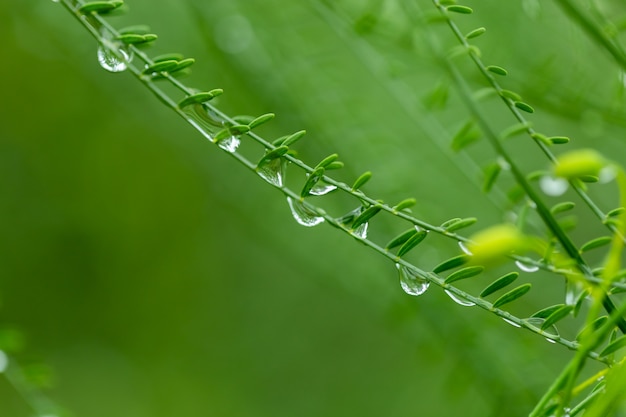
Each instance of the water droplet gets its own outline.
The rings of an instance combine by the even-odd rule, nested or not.
[[[554,339],[559,337],[560,335],[555,325],[553,325],[548,328],[540,332],[540,334],[544,335],[550,343],[556,343]],[[528,323],[540,329],[542,325],[546,319],[536,317],[532,317],[525,320],[528,322]]]
[[[409,268],[403,265],[396,263],[396,266],[399,272],[400,283],[402,288],[407,295],[417,296],[421,295],[429,288],[430,282],[424,279],[419,277]]]
[[[333,185],[325,183],[321,181],[320,181],[311,189],[310,193],[314,195],[324,195],[337,189],[337,187]]]
[[[210,109],[202,104],[196,103],[184,107],[182,110],[187,121],[191,124],[210,141],[213,142],[213,136],[219,131],[225,127],[222,119]]]
[[[239,146],[241,142],[239,138],[235,136],[230,137],[220,141],[217,143],[220,148],[225,150],[228,152],[232,153],[236,151]]]
[[[9,361],[8,357],[4,351],[0,350],[0,374],[4,372],[7,368],[9,363]]]
[[[446,289],[443,291],[455,302],[460,305],[465,306],[471,307],[476,305],[475,303],[460,296],[456,295],[450,291]]]
[[[282,187],[285,179],[286,167],[287,161],[282,158],[275,158],[257,167],[257,172],[259,176],[260,176],[268,182],[279,187]]]
[[[367,238],[367,234],[369,225],[368,222],[362,224],[352,231],[351,233],[363,239]]]
[[[298,223],[304,226],[311,227],[315,226],[323,222],[324,218],[320,216],[309,208],[305,207],[301,201],[297,200],[287,197],[287,200],[294,218]]]
[[[564,194],[567,190],[569,185],[565,179],[552,177],[553,176],[543,176],[539,181],[539,185],[541,189],[546,195],[551,196],[560,196]]]
[[[473,255],[471,251],[467,248],[463,242],[459,241],[458,244],[463,253],[464,253],[467,255],[471,256]]]
[[[97,49],[98,62],[100,63],[101,67],[108,71],[115,73],[125,71],[127,68],[127,62],[130,62],[131,55],[122,49],[119,49],[117,53],[110,49],[101,45]],[[119,53],[124,59],[119,58],[118,55]]]
[[[522,261],[517,260],[516,262],[515,260],[515,264],[521,271],[529,273],[537,272],[539,269],[539,267],[535,265],[530,265],[520,262]]]
[[[521,328],[522,327],[518,324],[506,318],[502,317],[503,320],[507,323],[517,328]]]

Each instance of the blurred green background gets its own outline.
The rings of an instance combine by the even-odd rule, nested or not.
[[[525,416],[572,353],[510,326],[484,311],[458,306],[436,287],[417,299],[400,291],[394,265],[326,225],[304,229],[293,220],[282,195],[236,163],[161,104],[128,73],[111,74],[98,67],[95,42],[61,6],[50,1],[0,2],[0,31],[4,61],[0,68],[0,297],[0,326],[19,328],[27,341],[19,358],[25,363],[42,361],[55,371],[46,393],[75,416],[221,416]],[[375,173],[366,190],[370,195],[392,202],[414,195],[419,201],[414,214],[436,225],[452,217],[478,216],[479,228],[502,221],[511,207],[503,197],[508,179],[489,197],[481,196],[478,168],[494,159],[484,142],[456,155],[448,150],[449,140],[468,116],[452,90],[445,108],[429,108],[429,95],[446,77],[420,36],[434,36],[444,50],[455,44],[443,26],[413,27],[401,2],[316,1],[240,0],[128,0],[129,14],[109,20],[116,26],[147,23],[160,38],[149,53],[180,52],[198,61],[186,83],[201,89],[224,88],[219,106],[230,114],[277,113],[277,119],[261,131],[270,139],[305,128],[310,133],[297,145],[301,158],[312,164],[335,151],[347,165],[336,176],[349,183],[366,169]],[[519,92],[537,111],[531,121],[547,135],[572,135],[576,147],[594,146],[617,161],[625,162],[623,85],[615,65],[550,3],[470,1],[477,14],[458,18],[464,30],[486,25],[488,33],[477,41],[487,61],[510,69],[505,87]],[[538,275],[533,283],[546,286],[518,308],[521,315],[561,301],[562,279]],[[525,169],[547,168],[546,159],[521,136],[506,143]],[[0,416],[32,416],[32,412],[6,381],[0,378]],[[422,248],[413,259],[428,269],[454,252],[436,243]],[[603,232],[584,210],[574,237],[578,244]],[[497,130],[514,123],[501,104],[487,100],[484,107]],[[612,183],[590,190],[606,210],[617,204]],[[382,220],[372,222],[370,236],[384,238],[398,231],[396,224]],[[458,59],[470,82],[480,87],[480,76]],[[328,210],[345,208],[327,197]],[[301,184],[302,174],[294,170],[290,180]],[[433,9],[428,1],[417,1],[418,8]]]

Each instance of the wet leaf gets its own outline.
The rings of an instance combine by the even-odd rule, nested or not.
[[[532,285],[529,283],[520,286],[506,293],[496,300],[493,305],[494,308],[498,308],[504,305],[512,302],[518,299],[527,293],[531,289]]]
[[[511,272],[504,275],[496,280],[488,286],[480,293],[480,297],[485,297],[509,285],[513,282],[518,278],[519,274],[518,272]]]

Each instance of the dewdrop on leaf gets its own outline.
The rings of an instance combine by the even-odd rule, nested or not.
[[[579,150],[575,150],[564,154],[559,157],[554,168],[554,174],[559,177],[570,179],[577,178],[584,176],[599,176],[600,171],[606,164],[606,160],[597,151],[590,149],[583,149]]]
[[[501,224],[482,230],[471,237],[471,242],[466,246],[472,254],[471,262],[479,264],[490,264],[497,263],[503,257],[509,255],[513,252],[523,250],[528,247],[527,238],[514,225],[508,224]]]

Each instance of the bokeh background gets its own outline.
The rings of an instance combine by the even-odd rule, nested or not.
[[[566,349],[508,325],[482,310],[458,306],[436,287],[417,299],[401,292],[394,265],[331,227],[303,228],[293,220],[283,196],[206,140],[160,103],[129,74],[104,72],[96,61],[96,43],[62,7],[49,0],[0,2],[1,65],[0,72],[0,328],[20,330],[25,341],[17,357],[24,366],[43,363],[52,372],[40,381],[47,396],[77,417],[241,416],[525,416],[572,354]],[[201,89],[224,88],[219,106],[230,114],[277,113],[277,118],[261,132],[270,139],[305,128],[309,133],[297,146],[301,158],[312,164],[335,151],[347,165],[336,177],[349,183],[366,169],[375,173],[365,192],[389,202],[416,196],[415,215],[437,225],[452,217],[476,216],[481,221],[468,232],[505,220],[515,208],[504,197],[511,180],[504,177],[490,197],[480,194],[479,168],[495,158],[484,142],[456,155],[448,149],[452,136],[468,118],[452,88],[445,106],[438,99],[449,83],[423,36],[434,38],[442,51],[455,45],[448,29],[438,24],[414,26],[402,2],[238,0],[128,0],[129,14],[110,19],[116,27],[147,23],[160,38],[149,53],[180,52],[198,61],[186,83]],[[464,31],[485,25],[489,32],[476,41],[487,62],[507,67],[511,75],[503,82],[536,108],[532,123],[548,135],[571,135],[574,147],[595,147],[615,160],[625,162],[623,77],[613,62],[550,2],[471,0],[475,15],[457,18]],[[562,301],[562,279],[538,274],[522,277],[539,287],[514,309],[522,315]],[[0,376],[0,416],[33,416],[27,402]],[[506,142],[525,170],[548,168],[545,158],[522,136]],[[435,242],[415,251],[413,260],[429,268],[454,252]],[[583,209],[573,238],[579,244],[604,232]],[[483,107],[497,131],[514,122],[500,103],[487,100]],[[605,210],[617,204],[613,183],[589,191]],[[372,238],[392,237],[398,226],[384,219],[370,223]],[[476,89],[481,82],[474,69],[460,58],[456,61]],[[344,205],[329,196],[319,202],[339,214]],[[416,1],[417,10],[432,10],[429,1]],[[301,184],[303,174],[290,170],[290,180]]]

